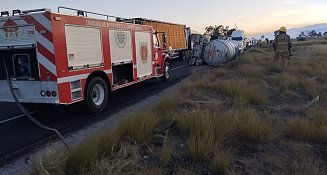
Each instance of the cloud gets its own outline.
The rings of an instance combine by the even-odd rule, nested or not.
[[[296,0],[287,0],[283,3],[288,4],[293,4],[299,2]]]

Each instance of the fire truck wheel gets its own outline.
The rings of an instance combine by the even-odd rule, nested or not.
[[[94,112],[93,113],[102,111],[106,106],[108,101],[108,90],[107,86],[105,82],[102,78],[98,77],[95,77],[88,83],[85,96],[85,103],[87,106],[90,112]]]
[[[169,62],[167,61],[165,61],[164,68],[163,76],[161,78],[162,81],[165,82],[169,80],[171,71],[171,67]]]

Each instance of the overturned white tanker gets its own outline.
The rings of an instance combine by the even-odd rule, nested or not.
[[[216,66],[218,66],[234,59],[238,56],[242,54],[243,54],[243,49],[239,42],[231,40],[213,40],[204,47],[203,55],[202,57],[203,61],[209,65]]]

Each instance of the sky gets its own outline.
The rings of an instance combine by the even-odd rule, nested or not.
[[[135,17],[141,17],[176,23],[185,24],[194,30],[203,33],[206,26],[214,25],[221,25],[233,27],[236,24],[238,28],[244,30],[247,36],[257,36],[265,33],[269,33],[275,31],[281,26],[285,26],[288,28],[302,27],[306,25],[321,23],[327,23],[327,1],[325,0],[243,0],[224,1],[218,0],[161,0],[157,1],[143,0],[121,0],[117,1],[91,0],[0,0],[0,11],[19,9],[24,10],[42,8],[49,8],[56,12],[58,6],[64,6],[89,11],[111,15],[130,18]]]

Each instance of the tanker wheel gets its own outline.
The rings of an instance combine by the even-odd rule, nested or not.
[[[99,112],[105,109],[106,106],[108,102],[108,90],[107,85],[103,79],[99,77],[95,77],[91,79],[86,88],[85,99],[85,103],[89,111],[93,113]]]
[[[169,80],[171,71],[171,67],[169,62],[167,61],[165,61],[164,68],[163,76],[161,78],[162,81],[165,82]]]

